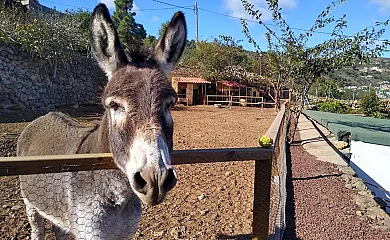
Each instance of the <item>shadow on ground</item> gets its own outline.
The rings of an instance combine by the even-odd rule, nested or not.
[[[296,220],[295,211],[294,190],[292,172],[292,161],[290,149],[291,146],[288,145],[286,149],[286,163],[287,167],[286,186],[287,195],[285,215],[286,219],[286,226],[283,237],[284,240],[298,240],[301,239],[297,237],[296,232]]]
[[[230,235],[219,234],[218,236],[217,234],[217,239],[220,240],[251,240],[252,238],[252,234],[243,234],[228,236]]]

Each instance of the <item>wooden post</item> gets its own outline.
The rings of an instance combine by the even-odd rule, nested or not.
[[[252,231],[253,232],[252,239],[255,240],[264,240],[268,239],[269,227],[270,198],[271,177],[272,163],[272,157],[268,161],[256,161],[255,164],[254,190],[253,216]]]

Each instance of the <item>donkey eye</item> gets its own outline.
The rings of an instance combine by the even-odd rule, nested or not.
[[[117,103],[115,101],[112,101],[109,103],[109,107],[115,111],[119,110],[117,109],[120,108],[122,107]]]

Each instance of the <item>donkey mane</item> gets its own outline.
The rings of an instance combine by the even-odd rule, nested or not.
[[[152,47],[142,46],[137,48],[135,47],[128,49],[126,52],[127,57],[130,59],[131,65],[141,68],[147,67],[154,66],[156,65],[156,61],[153,59],[153,55],[152,54],[153,50]]]

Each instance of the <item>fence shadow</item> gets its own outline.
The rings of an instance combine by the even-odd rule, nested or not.
[[[287,143],[286,148],[286,164],[287,168],[286,183],[286,189],[287,193],[286,206],[285,213],[286,221],[286,225],[283,237],[283,239],[288,240],[293,240],[299,239],[296,235],[296,218],[295,209],[294,190],[292,172],[292,165],[290,147]]]
[[[252,234],[245,234],[231,235],[231,236],[223,234],[218,234],[217,237],[218,240],[251,240],[252,238]]]

